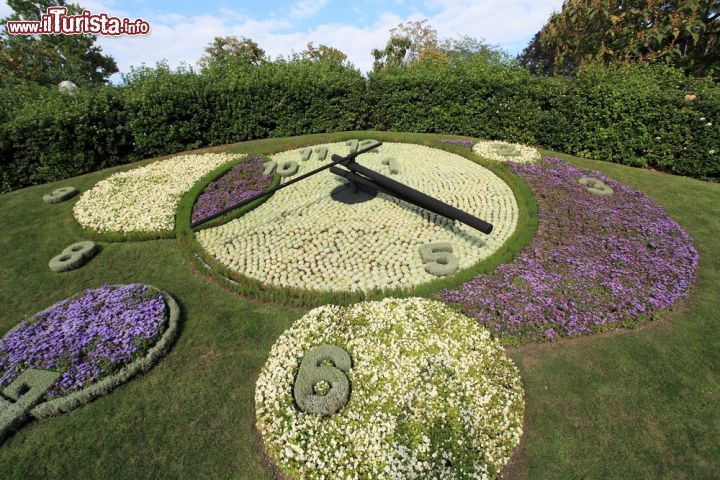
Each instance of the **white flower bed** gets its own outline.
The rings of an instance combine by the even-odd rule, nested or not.
[[[504,162],[511,161],[517,163],[535,163],[540,160],[541,156],[537,149],[532,147],[520,144],[498,141],[481,141],[472,146],[473,152],[486,159]]]
[[[128,171],[116,173],[98,183],[90,190],[84,193],[74,206],[75,219],[84,227],[101,232],[129,233],[134,232],[161,232],[170,231],[174,228],[177,205],[182,195],[187,191],[202,177],[219,166],[238,156],[227,154],[203,154],[178,156]]]
[[[330,193],[345,181],[328,171],[314,175],[274,194],[267,202],[245,215],[222,226],[197,232],[197,238],[204,250],[232,270],[270,285],[318,290],[351,291],[412,287],[439,278],[427,272],[419,251],[421,246],[435,242],[450,242],[461,269],[471,266],[499,249],[515,230],[518,219],[518,206],[511,188],[491,171],[461,156],[440,150],[413,144],[384,143],[378,153],[367,153],[359,156],[359,163],[493,224],[493,231],[489,236],[458,222],[453,222],[382,193],[372,200],[356,204],[346,204],[333,200]],[[315,154],[307,161],[301,160],[301,149],[283,152],[272,157],[279,163],[288,160],[296,160],[301,168],[296,175],[286,178],[284,182],[327,163],[333,153],[347,155],[348,149],[344,142],[322,145],[330,150],[325,160],[318,160]],[[401,171],[393,175],[383,161],[387,157],[394,158]]]
[[[281,335],[272,348],[257,382],[255,396],[257,424],[267,452],[285,474],[293,478],[323,479],[388,478],[396,479],[425,478],[457,479],[494,478],[509,459],[522,434],[523,392],[518,371],[499,344],[473,320],[451,310],[440,302],[417,298],[360,303],[344,308],[328,305],[312,310]],[[336,414],[324,416],[298,411],[293,399],[293,385],[301,360],[307,351],[321,344],[335,345],[350,353],[352,367],[347,374],[351,386],[350,401]]]

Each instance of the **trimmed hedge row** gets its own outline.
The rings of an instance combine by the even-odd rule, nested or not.
[[[702,178],[720,178],[720,88],[712,82],[686,78],[680,71],[667,67],[623,67],[587,69],[577,77],[538,77],[518,68],[467,63],[440,68],[397,69],[386,73],[369,75],[368,93],[372,114],[371,123],[375,129],[429,133],[446,133],[537,145],[575,155],[635,166],[653,166],[678,174]],[[689,93],[697,96],[693,102],[684,99]]]
[[[537,77],[518,67],[469,62],[430,68],[421,67],[372,73],[366,81],[358,71],[339,66],[298,62],[275,62],[253,67],[215,69],[201,75],[183,68],[173,72],[163,65],[133,71],[122,87],[104,87],[70,96],[59,94],[56,88],[9,86],[0,91],[0,191],[9,191],[30,185],[58,180],[140,158],[163,155],[200,147],[268,137],[367,129],[462,135],[537,145],[572,154],[637,166],[654,166],[680,175],[720,179],[720,88],[710,81],[691,79],[668,67],[619,67],[588,69],[576,77]],[[686,94],[697,95],[695,101],[685,101]]]
[[[0,191],[5,192],[31,185],[54,181],[150,156],[158,156],[200,147],[267,137],[362,129],[366,123],[365,81],[358,71],[339,66],[310,64],[306,62],[274,62],[250,68],[217,69],[203,76],[183,68],[173,72],[164,65],[136,70],[126,78],[123,86],[80,90],[76,97],[59,93],[56,87],[36,88],[21,85],[5,88],[0,94]]]

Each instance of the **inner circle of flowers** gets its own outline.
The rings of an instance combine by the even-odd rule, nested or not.
[[[379,302],[365,302],[346,307],[327,305],[312,310],[281,335],[271,349],[268,360],[257,381],[255,397],[257,424],[267,452],[285,474],[293,478],[493,478],[508,461],[522,434],[523,392],[518,371],[486,329],[439,302],[421,298],[399,299],[389,298]],[[351,385],[350,401],[335,415],[323,416],[302,412],[295,406],[292,395],[294,378],[305,353],[320,344],[336,345],[350,353],[353,364],[347,375]]]
[[[491,160],[503,162],[511,161],[517,163],[535,163],[540,160],[541,156],[538,150],[533,147],[521,144],[493,140],[491,141],[480,141],[472,146],[472,151],[482,157]],[[498,152],[498,147],[504,147],[507,146],[512,147],[519,155],[505,156]]]
[[[368,291],[379,288],[406,288],[425,283],[437,278],[426,271],[419,252],[421,246],[433,242],[450,241],[460,269],[469,267],[498,250],[515,230],[518,219],[518,206],[511,188],[491,171],[461,156],[440,150],[414,144],[384,143],[378,153],[366,153],[357,158],[358,163],[493,224],[495,228],[490,236],[458,222],[454,222],[382,193],[363,203],[347,204],[333,200],[330,192],[343,186],[344,180],[328,171],[321,172],[276,193],[265,203],[242,217],[218,227],[199,231],[196,237],[203,249],[232,271],[275,286],[334,291]],[[275,162],[295,161],[301,166],[296,176],[328,163],[332,154],[347,155],[346,143],[323,144],[328,150],[327,158],[320,160],[315,154],[307,161],[301,160],[302,148],[273,155]],[[388,157],[395,158],[400,166],[399,174],[391,174],[390,167],[382,162]]]
[[[168,232],[174,229],[177,205],[182,195],[190,189],[199,179],[221,165],[232,160],[237,155],[223,154],[202,154],[200,155],[182,155],[123,172],[118,172],[99,182],[90,190],[82,194],[74,207],[74,216],[81,226],[100,232],[126,233],[137,232]]]

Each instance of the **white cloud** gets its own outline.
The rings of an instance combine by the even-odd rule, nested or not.
[[[189,17],[175,14],[165,14],[149,20],[151,27],[150,35],[134,37],[98,37],[98,42],[106,53],[114,56],[122,73],[130,72],[130,66],[139,66],[143,63],[151,65],[165,58],[173,69],[184,62],[194,66],[204,52],[205,47],[217,36],[251,37],[272,58],[290,55],[292,51],[299,52],[305,49],[308,42],[332,46],[346,53],[351,62],[363,72],[371,69],[373,60],[370,50],[384,46],[389,35],[388,30],[405,20],[399,16],[387,13],[381,15],[375,25],[365,28],[344,24],[325,24],[306,31],[284,33],[292,22],[281,18],[272,18],[264,20],[256,20],[242,14],[233,15],[227,10],[222,17],[209,15]]]
[[[463,35],[483,38],[492,44],[512,44],[524,39],[531,37],[545,24],[553,10],[559,10],[562,5],[562,0],[542,0],[528,1],[488,0],[481,2],[470,0],[434,0],[433,5],[439,7],[439,12],[429,17],[429,22],[438,32],[439,37],[448,38]]]
[[[10,15],[14,11],[7,4],[7,2],[3,0],[4,1],[0,1],[0,18],[4,18]]]
[[[291,16],[297,18],[308,18],[317,14],[330,0],[297,0],[295,4],[291,7],[290,12]]]

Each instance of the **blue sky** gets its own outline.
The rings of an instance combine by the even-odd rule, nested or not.
[[[77,2],[95,14],[103,13],[132,19],[141,18],[150,23],[151,33],[143,37],[99,37],[98,42],[104,50],[115,58],[121,72],[129,72],[130,66],[153,65],[164,58],[173,68],[183,62],[195,66],[204,49],[215,37],[232,35],[251,38],[273,58],[304,50],[308,42],[332,46],[346,53],[350,61],[364,73],[372,68],[372,48],[383,48],[389,37],[389,30],[402,22],[426,19],[442,39],[468,35],[501,47],[514,54],[522,50],[554,11],[560,11],[562,0],[492,0],[484,1],[462,0],[413,1],[405,0],[367,0],[352,2],[337,0],[267,0],[260,2],[234,2],[227,0],[207,0],[201,1],[89,0]],[[0,18],[11,12],[5,1],[0,0]]]

